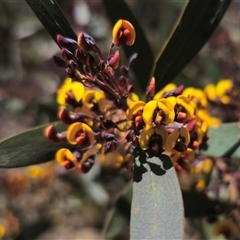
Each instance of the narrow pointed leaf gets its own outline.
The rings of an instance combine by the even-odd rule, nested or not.
[[[109,18],[113,26],[119,19],[125,19],[131,22],[134,27],[136,31],[136,40],[133,46],[124,48],[125,53],[128,58],[134,53],[138,53],[137,63],[132,66],[134,72],[137,78],[140,89],[145,92],[146,88],[151,76],[152,72],[152,67],[154,63],[154,56],[152,52],[148,42],[142,29],[138,21],[126,3],[122,0],[103,0],[104,5]]]
[[[222,124],[218,126],[209,128],[207,133],[210,137],[208,141],[205,145],[200,147],[199,153],[207,156],[216,157],[225,157],[240,158],[240,122],[236,123],[228,123]]]
[[[177,24],[172,34],[167,42],[165,47],[160,53],[158,59],[157,57],[154,73],[157,83],[157,89],[160,89],[173,80],[182,70],[196,55],[208,40],[218,25],[232,0],[189,0],[179,19]]]
[[[140,157],[137,157],[134,167],[133,198],[132,203],[131,214],[130,233],[131,239],[182,239],[183,235],[184,214],[182,196],[177,176],[174,168],[170,159],[167,155],[161,155],[158,157],[152,157],[144,160],[140,153]]]
[[[55,144],[50,142],[44,135],[44,130],[49,124],[45,125],[31,129],[27,131],[14,136],[0,142],[0,168],[7,168],[20,167],[29,165],[38,164],[53,160],[56,152],[59,148],[70,146],[67,144]],[[66,127],[61,123],[54,124],[59,131],[66,130]]]
[[[58,5],[56,0],[25,0],[32,9],[40,21],[49,33],[55,42],[58,44],[56,41],[56,35],[59,34],[63,35],[65,37],[71,38],[75,40],[77,39],[77,37],[75,33],[71,27],[68,21],[64,15],[62,11]]]

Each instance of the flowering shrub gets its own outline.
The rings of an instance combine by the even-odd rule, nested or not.
[[[238,134],[231,142],[229,146],[219,136],[226,125],[229,131],[236,131],[236,124],[225,125],[221,123],[239,120],[238,106],[234,100],[239,99],[238,82],[230,79],[222,79],[216,85],[208,84],[204,89],[174,85],[173,79],[201,48],[219,22],[229,3],[216,0],[216,5],[208,5],[211,1],[206,1],[206,8],[202,7],[203,2],[197,1],[194,5],[192,0],[186,6],[180,20],[168,43],[155,62],[151,54],[143,56],[140,43],[147,43],[135,18],[130,14],[127,20],[121,18],[115,19],[120,11],[109,1],[104,1],[107,12],[111,8],[116,14],[112,19],[115,23],[112,32],[112,40],[106,58],[93,37],[82,31],[76,36],[59,11],[55,22],[41,16],[36,0],[28,2],[61,49],[62,57],[54,56],[54,61],[57,66],[64,69],[67,75],[64,82],[57,91],[58,117],[61,123],[50,123],[44,126],[3,141],[0,146],[3,156],[10,154],[9,146],[19,153],[22,145],[28,154],[20,154],[18,160],[1,162],[1,167],[16,167],[30,165],[54,159],[66,169],[75,169],[78,174],[86,174],[96,165],[111,172],[133,175],[133,181],[128,190],[133,186],[133,192],[131,212],[131,239],[178,239],[183,237],[183,202],[186,217],[206,217],[204,221],[214,223],[212,227],[212,235],[216,236],[220,235],[237,237],[239,233],[235,222],[226,215],[220,217],[216,209],[224,207],[219,201],[211,200],[211,195],[217,200],[225,185],[216,181],[220,179],[232,179],[227,174],[226,166],[222,167],[213,157],[225,156],[230,157],[238,146],[239,139]],[[41,184],[52,180],[56,175],[37,167],[31,167],[23,174],[8,177],[4,183],[10,194],[19,195],[28,184],[28,179],[37,178]],[[143,78],[138,80],[144,88],[145,94],[136,95],[132,72],[139,77],[143,63],[154,62],[153,66],[142,70]],[[43,4],[45,13],[51,15],[47,12],[58,7],[46,2]],[[0,237],[4,236],[7,228],[0,223]],[[128,62],[122,63],[123,50],[127,52]],[[190,208],[195,204],[188,204],[189,201],[199,203],[199,209]],[[124,2],[118,1],[121,7],[129,11]],[[213,129],[219,129],[217,137],[214,139]],[[193,37],[189,29],[198,29]],[[203,12],[197,16],[193,16],[200,8]],[[219,141],[222,146],[214,147],[216,154],[210,146],[219,145]],[[200,17],[199,21],[188,22],[194,18]],[[139,50],[130,52],[137,45]],[[9,187],[13,182],[16,188]],[[112,228],[111,221],[107,227]],[[230,194],[229,198],[237,198]],[[181,51],[186,52],[185,58]],[[197,44],[192,44],[195,38]],[[178,41],[181,46],[178,50]],[[205,25],[200,22],[207,21]],[[152,73],[146,78],[148,72]],[[150,49],[147,44],[145,49]],[[63,22],[57,22],[60,18]]]

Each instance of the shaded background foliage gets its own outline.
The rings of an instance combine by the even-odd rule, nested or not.
[[[127,174],[114,174],[103,172],[96,168],[91,176],[81,176],[76,172],[67,173],[59,167],[51,163],[47,166],[49,172],[41,178],[35,178],[24,168],[20,170],[13,169],[0,171],[0,224],[7,221],[12,230],[7,239],[14,239],[20,232],[19,239],[52,239],[66,238],[70,235],[77,240],[81,234],[82,238],[100,238],[104,222],[110,207],[118,196],[119,192],[132,177]],[[58,48],[27,4],[21,1],[12,2],[8,1],[0,1],[0,122],[0,140],[34,126],[56,120],[57,106],[55,102],[55,93],[66,75],[63,71],[55,66],[52,60],[52,56],[59,53]],[[240,54],[239,50],[240,38],[239,29],[239,15],[240,3],[233,2],[221,23],[209,41],[194,60],[188,65],[176,79],[176,83],[182,83],[186,86],[204,87],[209,82],[216,83],[219,78],[238,78]],[[133,10],[141,24],[151,45],[153,52],[157,54],[170,32],[183,6],[183,1],[144,1],[140,4],[136,1],[126,1]],[[106,56],[111,40],[111,27],[101,1],[67,1],[63,0],[58,2],[75,31],[86,31],[94,38]],[[34,229],[35,224],[39,226],[36,231],[28,231],[29,227]]]

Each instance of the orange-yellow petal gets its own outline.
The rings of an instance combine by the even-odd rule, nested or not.
[[[72,124],[68,127],[67,135],[67,139],[69,142],[69,143],[74,145],[77,144],[76,139],[77,133],[80,131],[84,132],[87,136],[89,143],[92,144],[94,143],[94,134],[92,130],[88,125],[84,123],[77,122]]]
[[[221,97],[225,95],[226,93],[227,92],[231,90],[233,86],[233,83],[231,79],[223,79],[219,81],[216,86],[216,95],[219,97]]]
[[[152,128],[146,129],[146,128],[142,130],[139,136],[139,144],[142,149],[143,150],[147,150],[149,142],[149,141],[151,137],[154,133],[155,131],[153,127]]]
[[[177,99],[175,98],[177,97],[171,96],[166,99],[170,102],[173,107],[174,109],[177,103]]]
[[[139,97],[136,93],[132,92],[134,93],[131,93],[127,99],[127,104],[129,108],[133,102],[139,101]]]
[[[176,130],[172,132],[168,135],[166,142],[166,150],[169,151],[170,151],[175,147],[177,139],[178,139],[180,135],[180,131],[178,130]]]
[[[132,120],[133,115],[138,111],[143,110],[144,106],[145,106],[145,102],[141,101],[135,101],[137,102],[133,102],[130,106],[126,113],[127,118],[128,120]]]
[[[120,19],[117,22],[114,26],[112,33],[113,43],[118,46],[121,45],[126,45],[130,46],[134,44],[136,36],[136,34],[135,30],[133,26],[129,21]]]
[[[204,179],[200,178],[200,180],[199,178],[195,187],[197,191],[203,191],[206,185],[206,183]]]
[[[112,33],[113,43],[118,46],[122,45],[126,45],[131,46],[134,44],[136,36],[136,34],[135,30],[133,26],[129,21],[125,20],[119,19],[115,25],[114,25]]]
[[[181,127],[179,131],[180,131],[180,137],[183,137],[184,139],[184,144],[187,146],[189,144],[190,140],[190,135],[188,131],[185,127]]]
[[[162,98],[158,100],[158,108],[162,110],[163,111],[165,115],[165,119],[164,123],[167,124],[172,123],[174,121],[175,115],[174,109],[170,101],[167,100],[169,99],[166,99]]]
[[[144,121],[146,125],[151,126],[152,126],[153,118],[154,113],[157,108],[158,104],[158,101],[154,100],[151,101],[150,101],[144,106],[143,110],[143,114],[142,116]]]
[[[72,81],[71,88],[71,89],[73,93],[75,100],[79,102],[83,96],[85,89],[82,83],[75,81],[73,83]]]
[[[183,106],[186,111],[187,115],[187,117],[189,117],[193,116],[194,112],[194,110],[193,105],[192,105],[190,100],[186,97],[182,95],[180,95],[175,99],[177,100],[177,104],[181,105],[182,106]]]
[[[96,91],[94,96],[97,102],[100,112],[104,113],[106,110],[106,97],[104,93],[105,92],[100,91]]]
[[[204,89],[204,91],[208,99],[212,101],[216,100],[217,97],[216,92],[216,88],[214,84],[208,84]]]
[[[58,163],[62,165],[63,165],[66,160],[71,161],[76,167],[77,163],[77,159],[76,158],[70,150],[66,148],[63,148],[59,150],[56,153],[55,158]]]
[[[184,160],[185,159],[189,161],[193,160],[195,156],[195,151],[194,153],[193,149],[189,148],[187,148],[187,151],[183,153]]]
[[[87,106],[88,107],[91,102],[94,98],[95,91],[93,90],[89,90],[89,89],[85,91],[83,95],[82,100],[83,104]]]

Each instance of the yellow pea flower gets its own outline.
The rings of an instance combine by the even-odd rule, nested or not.
[[[136,36],[136,34],[135,30],[133,26],[129,21],[120,19],[117,22],[114,26],[112,33],[113,42],[115,46],[126,45],[131,46],[134,44]]]

